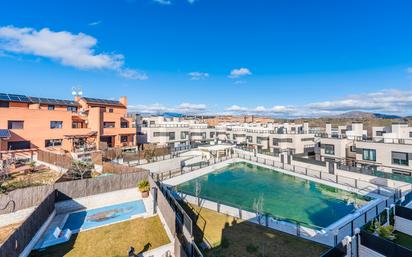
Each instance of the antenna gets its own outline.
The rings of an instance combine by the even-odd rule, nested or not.
[[[75,96],[82,96],[83,94],[83,92],[80,86],[74,86],[76,87],[72,87],[72,95]]]

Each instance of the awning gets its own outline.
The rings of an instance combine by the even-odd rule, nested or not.
[[[97,135],[97,132],[93,131],[91,132],[90,132],[86,134],[70,135],[66,135],[63,137],[71,139],[81,138],[85,138],[92,137]]]
[[[7,129],[0,129],[0,138],[10,138],[11,136],[10,131]]]

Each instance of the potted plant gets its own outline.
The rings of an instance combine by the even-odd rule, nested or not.
[[[149,196],[150,186],[149,182],[147,180],[143,180],[138,183],[138,188],[141,193],[141,194],[143,198],[147,198]]]

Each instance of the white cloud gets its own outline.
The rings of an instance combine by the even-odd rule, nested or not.
[[[225,110],[227,111],[240,112],[244,112],[248,110],[246,107],[242,107],[237,105],[231,105],[233,106],[226,107]]]
[[[99,19],[98,21],[94,21],[89,23],[88,25],[91,26],[96,26],[102,23],[101,22]]]
[[[181,110],[190,111],[199,111],[206,110],[207,106],[204,104],[197,104],[187,103],[183,103],[179,105],[178,104],[177,109]]]
[[[204,72],[191,72],[187,74],[192,78],[189,79],[194,80],[203,80],[208,78],[209,76],[209,74]]]
[[[48,28],[44,28],[40,30],[36,30],[32,28],[17,28],[10,25],[5,27],[0,27],[0,51],[12,54],[23,54],[52,59],[64,65],[86,70],[95,69],[108,69],[116,71],[122,76],[122,74],[131,75],[131,69],[124,68],[124,56],[120,54],[108,53],[96,53],[95,48],[97,44],[97,39],[93,37],[83,33],[74,34],[70,32],[64,31],[56,32],[52,31]],[[131,77],[136,77],[136,75]]]
[[[169,0],[152,0],[155,2],[162,5],[170,5],[173,3]]]
[[[250,70],[247,68],[241,68],[237,69],[233,69],[230,73],[228,77],[233,79],[245,76],[250,75],[252,74]]]
[[[158,114],[166,112],[176,112],[186,114],[204,114],[207,109],[207,105],[203,104],[183,103],[180,104],[172,107],[163,105],[164,104],[154,103],[156,104],[142,105],[129,105],[128,108],[131,111],[135,111],[146,114]]]
[[[143,73],[133,69],[132,69],[127,68],[120,71],[119,70],[119,75],[122,77],[129,79],[136,80],[146,80],[149,78],[147,74],[145,73]]]
[[[193,4],[198,0],[187,0],[189,4]]]
[[[278,114],[285,115],[290,115],[294,112],[296,111],[294,107],[290,106],[274,106],[272,107],[258,106],[250,108],[237,105],[231,105],[233,106],[226,107],[225,110],[230,112],[234,114],[250,114],[271,115],[280,115]]]

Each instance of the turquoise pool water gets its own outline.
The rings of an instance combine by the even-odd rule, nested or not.
[[[179,185],[176,190],[195,196],[196,184],[196,180],[200,186],[200,197],[225,204],[230,206],[239,207],[245,210],[253,211],[253,204],[256,199],[263,198],[263,208],[264,212],[276,217],[302,223],[312,227],[326,227],[365,204],[372,198],[359,195],[314,182],[287,175],[273,170],[250,164],[241,162],[241,163],[232,164],[224,168]]]
[[[146,211],[144,204],[142,200],[136,200],[138,201],[133,201],[104,207],[77,212],[71,213],[68,217],[62,230],[69,229],[75,233],[81,230],[89,229],[100,226],[122,221],[128,220],[133,216],[145,213]]]

